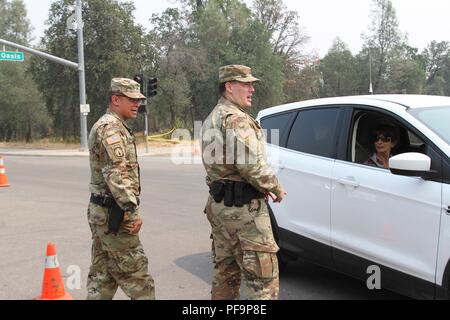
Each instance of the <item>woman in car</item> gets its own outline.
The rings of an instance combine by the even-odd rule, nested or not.
[[[378,127],[373,130],[373,140],[375,152],[370,158],[366,160],[363,164],[383,168],[389,168],[389,159],[392,155],[393,150],[395,149],[398,143],[399,137],[398,130],[397,132],[396,128],[388,125],[383,125]]]

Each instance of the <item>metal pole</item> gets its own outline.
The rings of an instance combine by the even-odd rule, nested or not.
[[[370,81],[369,88],[369,92],[372,96],[373,95],[373,91],[372,78],[372,66],[371,51],[369,46],[369,79],[370,77],[369,81]]]
[[[58,57],[49,54],[30,48],[2,39],[0,39],[0,43],[4,45],[10,46],[41,57],[60,64],[76,69],[80,68],[79,67],[78,64]]]
[[[79,64],[78,62],[79,78],[80,102],[81,106],[86,104],[86,94],[85,73],[84,50],[83,27],[82,13],[82,9],[81,0],[77,0],[76,12],[77,18],[78,52],[78,56]],[[88,151],[87,130],[87,115],[80,112],[80,126],[81,146],[80,151]]]
[[[148,137],[149,133],[148,122],[148,114],[146,111],[145,116],[145,134],[146,150],[146,154],[150,153],[149,152]]]

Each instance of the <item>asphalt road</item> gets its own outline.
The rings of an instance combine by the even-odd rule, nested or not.
[[[0,189],[0,299],[32,299],[40,294],[44,267],[46,243],[50,241],[55,243],[63,277],[73,289],[66,288],[75,299],[86,299],[85,285],[90,261],[90,233],[86,218],[88,199],[89,165],[86,157],[27,157],[11,156],[4,159],[11,187]],[[206,200],[207,190],[204,183],[204,171],[201,165],[174,165],[169,158],[148,157],[140,159],[142,180],[141,210],[144,221],[141,239],[149,259],[150,271],[155,280],[157,298],[165,300],[209,300],[211,273],[209,227],[202,211]],[[364,283],[305,262],[297,262],[289,265],[281,276],[281,299],[404,299],[404,297],[385,291],[369,291]],[[74,265],[81,272],[79,284],[75,273],[67,269]],[[119,290],[115,299],[127,299],[124,293]]]

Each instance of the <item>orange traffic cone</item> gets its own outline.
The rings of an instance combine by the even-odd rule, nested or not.
[[[37,300],[73,300],[70,294],[65,292],[64,285],[62,278],[58,260],[57,258],[55,246],[53,243],[48,243],[46,255],[44,276],[42,290],[42,295],[34,299]]]
[[[11,186],[8,183],[8,178],[6,174],[6,170],[4,164],[3,159],[0,155],[0,187],[7,187]]]

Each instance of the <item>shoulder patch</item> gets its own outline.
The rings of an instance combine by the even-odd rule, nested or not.
[[[121,142],[121,140],[120,136],[117,134],[114,135],[106,139],[107,144],[109,145],[113,145]]]
[[[250,128],[239,128],[241,129],[236,129],[239,135],[240,136],[244,139],[246,139],[252,135],[254,134],[254,130],[253,130]]]
[[[244,116],[237,114],[236,114],[227,115],[227,116],[225,120],[225,127],[228,128],[235,129],[239,128],[240,129],[248,127],[250,127],[250,125],[247,118]]]
[[[114,151],[114,153],[118,158],[122,158],[124,156],[124,152],[121,147],[117,147]]]

